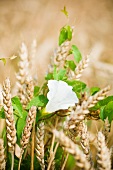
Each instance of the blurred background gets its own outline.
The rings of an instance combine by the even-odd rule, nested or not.
[[[89,86],[95,86],[104,87],[109,84],[112,86],[113,84],[113,0],[56,0],[58,1],[50,0],[0,0],[0,58],[9,56],[17,54],[20,46],[22,42],[25,42],[29,50],[33,40],[36,39],[37,43],[36,55],[35,60],[35,70],[38,75],[39,82],[43,81],[47,68],[50,58],[53,54],[54,50],[58,45],[58,41],[59,31],[61,27],[68,23],[73,26],[75,26],[74,31],[73,43],[77,45],[81,52],[83,56],[90,54],[90,59],[89,68],[85,70],[83,77],[84,81],[88,83]],[[17,71],[17,63],[18,59],[7,62],[5,67],[1,61],[0,64],[0,82],[1,84],[6,77],[10,77],[13,85],[15,82],[15,71]],[[65,15],[61,11],[65,5],[69,14],[68,20]]]

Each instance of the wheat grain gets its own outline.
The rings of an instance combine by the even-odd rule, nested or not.
[[[101,133],[103,132],[98,132],[98,136],[97,140],[98,142],[98,146],[97,151],[98,149],[97,158],[97,164],[98,170],[110,170],[111,168],[110,153],[110,152],[106,145],[105,140],[105,136]]]
[[[81,140],[81,144],[83,151],[86,156],[87,160],[90,161],[91,165],[92,164],[91,155],[89,143],[89,134],[87,130],[87,124],[86,126],[85,122],[80,123],[82,124],[82,130],[79,132],[81,132],[80,135]]]
[[[49,71],[50,73],[53,72],[54,65],[56,65],[59,69],[59,67],[63,67],[61,66],[65,63],[64,62],[69,54],[69,49],[70,41],[64,41],[66,42],[62,43],[62,45],[58,47],[56,51],[55,50],[54,55],[55,56],[51,57],[51,64],[49,66]]]
[[[4,108],[6,120],[7,137],[7,138],[9,149],[10,151],[14,152],[14,149],[16,141],[16,132],[14,119],[13,114],[13,109],[11,101],[10,86],[10,80],[7,78],[4,83],[3,87],[3,91],[2,95],[3,93],[3,98]]]
[[[27,76],[26,83],[26,95],[27,103],[33,98],[34,90],[34,84],[33,80],[31,76],[29,76],[28,78]]]
[[[36,146],[35,150],[36,152],[36,156],[41,166],[41,169],[44,170],[45,169],[44,158],[44,122],[40,122],[38,126],[37,126],[36,141]]]
[[[79,80],[82,75],[82,73],[84,70],[84,69],[88,67],[89,58],[88,54],[84,59],[83,58],[77,66],[75,70],[76,71],[71,71],[70,73],[70,77],[68,78],[73,79]]]
[[[33,105],[29,111],[26,121],[26,124],[24,128],[21,141],[20,140],[22,151],[26,148],[30,138],[31,133],[32,125],[35,119],[36,113],[36,107],[34,106]]]
[[[0,170],[5,170],[6,163],[5,159],[4,148],[3,143],[3,139],[0,139]]]
[[[110,133],[110,128],[111,126],[109,122],[108,117],[104,120],[104,126],[103,133],[105,137],[106,144],[108,144],[108,137]]]
[[[20,58],[19,65],[18,63],[19,69],[19,71],[17,75],[16,74],[17,83],[16,81],[17,87],[17,93],[20,99],[22,104],[25,105],[26,105],[26,99],[24,93],[25,95],[25,89],[26,85],[25,82],[29,72],[29,67],[28,69],[29,65],[28,58],[28,53],[26,45],[23,43],[22,44],[20,50],[20,55],[19,53]]]

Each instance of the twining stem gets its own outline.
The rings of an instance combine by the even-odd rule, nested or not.
[[[35,122],[34,120],[32,131],[32,136],[31,134],[32,139],[31,148],[31,170],[34,170],[34,154],[35,144],[34,146],[35,142]]]
[[[68,154],[67,152],[66,157],[61,168],[61,170],[64,170],[66,163],[68,159],[69,153]]]
[[[11,152],[12,161],[11,166],[11,170],[13,170],[14,166],[14,152]]]

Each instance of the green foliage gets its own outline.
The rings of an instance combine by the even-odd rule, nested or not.
[[[103,121],[108,117],[109,123],[110,121],[110,124],[113,119],[113,96],[109,96],[104,99],[99,101],[98,102],[94,107],[90,108],[90,111],[93,111],[100,110],[100,119],[104,120]]]
[[[23,111],[22,105],[18,96],[16,96],[12,98],[12,105],[14,110],[14,114],[21,118],[23,117],[23,113],[22,115]]]
[[[69,42],[72,38],[72,28],[68,25],[64,26],[66,27],[61,28],[59,38],[59,45],[60,45],[66,41],[67,40],[69,40]]]
[[[68,169],[73,170],[73,167],[76,167],[76,163],[74,157],[73,156],[69,154],[69,155],[66,165],[66,169],[68,170],[70,170]]]
[[[46,105],[48,101],[47,97],[44,96],[44,95],[40,95],[35,97],[28,103],[27,108],[28,109],[29,109],[33,106],[41,107],[46,106]]]
[[[105,99],[98,101],[96,105],[94,107],[90,108],[91,111],[95,111],[99,109],[104,106],[105,106],[111,101],[113,101],[113,96],[109,96],[105,98]]]
[[[103,108],[101,111],[101,116],[102,120],[106,119],[108,116],[109,123],[110,121],[110,124],[113,119],[113,101],[110,101],[105,107],[101,107]]]
[[[5,117],[4,108],[2,107],[0,111],[0,119],[5,119]]]
[[[68,60],[65,62],[65,66],[63,67],[68,68],[70,68],[70,70],[75,71],[76,65],[73,60]]]
[[[53,76],[54,80],[63,80],[64,79],[66,74],[66,70],[65,69],[61,69],[57,71],[56,67],[54,67]]]
[[[45,80],[52,80],[53,78],[53,73],[49,73],[45,76]]]
[[[20,140],[22,133],[23,130],[25,126],[26,122],[24,119],[20,118],[19,120],[18,118],[17,125],[17,143],[20,144]]]
[[[55,166],[56,169],[60,169],[61,168],[61,164],[63,153],[64,152],[62,148],[60,147],[58,147],[55,157],[56,162],[55,160],[56,163]]]
[[[71,86],[73,87],[73,91],[81,93],[79,92],[81,92],[86,88],[86,84],[84,82],[75,80],[66,80],[66,83]]]
[[[53,73],[48,73],[45,78],[47,80],[53,80],[51,79],[56,80],[63,80],[67,79],[66,74],[66,69],[61,69],[57,70],[56,66],[54,66],[54,70]]]
[[[6,59],[4,58],[0,58],[0,60],[4,63],[2,64],[6,65]]]
[[[78,48],[76,47],[78,46],[72,45],[72,47],[70,51],[70,54],[73,54],[74,56],[75,61],[78,63],[81,61],[82,57],[82,56]]]
[[[39,86],[35,86],[34,89],[34,97],[38,96],[40,88]]]
[[[98,87],[93,87],[91,88],[90,89],[90,94],[93,95],[99,91],[101,89]]]
[[[66,7],[64,5],[64,9],[63,9],[60,11],[64,13],[66,17],[68,17],[68,13]]]

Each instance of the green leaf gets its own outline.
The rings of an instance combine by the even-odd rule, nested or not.
[[[70,54],[73,54],[74,56],[75,61],[78,63],[81,61],[82,57],[82,56],[78,48],[74,45],[72,45],[72,49],[70,50]]]
[[[66,70],[65,69],[61,69],[58,71],[57,72],[56,68],[55,66],[53,74],[53,78],[56,80],[63,80],[64,79],[66,74]]]
[[[100,115],[99,115],[101,120],[105,121],[104,120],[104,114],[103,113],[105,106],[102,106],[100,109]]]
[[[99,101],[98,102],[94,107],[93,107],[88,110],[94,111],[100,109],[102,106],[106,106],[110,101],[113,101],[113,96],[109,96],[104,99]]]
[[[17,122],[17,143],[19,144],[21,136],[22,136],[22,133],[26,123],[26,120],[22,119],[23,118],[19,118]]]
[[[103,113],[103,119],[106,119],[108,116],[109,123],[110,121],[110,124],[113,119],[113,101],[109,102],[104,108]]]
[[[5,119],[5,114],[3,106],[0,111],[0,117],[1,119]]]
[[[102,106],[106,105],[111,101],[113,101],[113,96],[109,96],[104,99],[100,101],[99,100],[99,105]]]
[[[64,27],[60,30],[59,41],[59,45],[60,45],[67,40],[69,40],[69,42],[72,38],[72,28],[68,25]]]
[[[53,73],[48,73],[45,78],[45,80],[49,80],[53,79]]]
[[[65,6],[63,7],[65,8],[60,11],[64,13],[66,17],[68,17],[68,13]]]
[[[40,87],[39,86],[35,86],[34,89],[34,96],[37,96],[39,93]]]
[[[28,109],[29,109],[33,106],[41,107],[46,105],[48,101],[48,100],[44,95],[40,95],[35,97],[28,103],[27,108]]]
[[[60,169],[61,167],[61,163],[63,152],[63,151],[62,147],[58,147],[55,157],[55,169]]]
[[[0,58],[0,59],[4,64],[5,66],[6,64],[6,59],[4,58]]]
[[[77,92],[81,92],[86,88],[86,84],[80,81],[72,80],[73,81],[67,80],[67,82],[66,80],[67,84],[73,87],[73,91]]]
[[[74,158],[70,153],[66,164],[65,169],[70,170],[68,169],[72,170],[74,166],[75,168],[76,166],[76,162]]]
[[[17,116],[22,118],[23,116],[22,111],[23,113],[23,110],[22,105],[18,96],[16,96],[11,99],[12,101],[13,108],[14,110],[14,114],[18,115]]]
[[[70,68],[73,72],[75,70],[76,66],[73,60],[68,60],[70,61],[66,61],[65,66],[66,68]]]
[[[93,95],[97,93],[100,89],[99,87],[93,87],[91,88],[90,89],[90,94]]]

